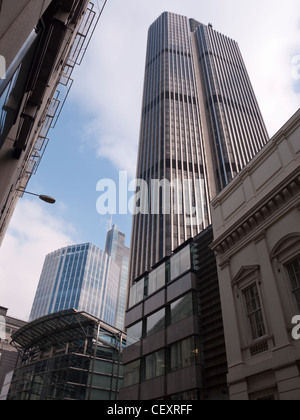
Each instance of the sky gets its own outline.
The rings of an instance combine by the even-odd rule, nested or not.
[[[130,245],[131,215],[100,216],[96,210],[96,203],[100,193],[95,190],[98,181],[105,178],[113,179],[118,187],[119,171],[127,171],[129,181],[135,177],[141,110],[148,27],[165,11],[181,14],[197,20],[205,24],[213,23],[214,29],[238,41],[270,136],[274,135],[299,108],[300,100],[300,0],[209,0],[108,0],[83,63],[73,72],[74,84],[56,127],[50,131],[50,141],[38,171],[28,184],[28,191],[54,196],[57,201],[56,205],[50,206],[26,195],[19,202],[0,251],[0,306],[8,307],[10,315],[26,320],[28,319],[45,257],[48,253],[70,244],[91,242],[103,249],[107,232],[111,223],[115,223],[126,235],[126,243]]]

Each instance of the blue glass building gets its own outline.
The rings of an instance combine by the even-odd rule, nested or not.
[[[125,244],[125,234],[119,231],[118,226],[114,225],[107,235],[106,246],[105,251],[114,261],[118,265],[120,270],[120,274],[118,296],[116,314],[116,322],[115,326],[120,330],[124,330],[124,321],[127,301],[128,287],[129,263],[130,250]]]
[[[30,317],[31,321],[49,314],[60,311],[73,308],[80,311],[85,311],[111,325],[114,326],[116,322],[116,313],[118,305],[120,274],[120,269],[118,265],[109,255],[90,243],[87,243],[63,248],[50,254],[46,257],[40,280],[34,301]]]

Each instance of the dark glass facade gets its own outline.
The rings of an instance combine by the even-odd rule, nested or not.
[[[73,310],[66,310],[55,314],[49,315],[32,322],[12,336],[12,342],[19,352],[19,365],[14,373],[7,400],[118,400],[119,390],[123,384],[123,375],[122,356],[126,343],[126,335],[122,332],[86,313]]]
[[[124,385],[119,398],[127,400],[141,400],[168,399],[199,400],[228,399],[228,393],[226,376],[227,370],[227,362],[216,263],[214,253],[208,248],[213,239],[211,227],[184,244],[174,252],[172,256],[165,259],[150,271],[141,276],[131,288],[130,293],[129,307],[126,318],[128,345],[124,352]]]

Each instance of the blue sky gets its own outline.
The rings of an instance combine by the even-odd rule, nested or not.
[[[299,108],[300,98],[299,80],[294,77],[295,73],[292,63],[293,57],[300,55],[299,37],[300,23],[299,0],[256,0],[250,1],[222,0],[108,0],[107,4],[84,61],[73,74],[75,81],[68,99],[55,129],[49,132],[50,142],[37,173],[30,182],[27,190],[53,196],[58,200],[56,206],[48,206],[32,198],[24,197],[19,203],[8,232],[0,251],[0,305],[9,307],[11,314],[26,319],[29,314],[44,260],[46,254],[70,243],[91,242],[103,249],[110,218],[97,215],[96,202],[99,195],[96,191],[97,182],[104,178],[111,178],[117,183],[120,170],[127,170],[129,179],[134,179],[138,144],[148,26],[163,12],[168,11],[192,17],[206,24],[211,22],[215,29],[238,41],[270,134],[274,134]],[[130,245],[131,216],[116,216],[112,219],[127,236],[127,245]],[[18,265],[13,264],[16,253],[19,257]]]

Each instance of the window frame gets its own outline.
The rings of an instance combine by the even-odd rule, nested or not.
[[[257,282],[255,282],[243,290],[243,294],[245,311],[247,319],[248,328],[251,334],[252,340],[253,341],[259,340],[266,336],[266,326],[263,314],[262,302]],[[248,295],[251,290],[255,290],[256,293],[254,295],[250,296],[250,300],[248,299]],[[256,308],[249,309],[249,305],[252,305],[255,301]],[[259,331],[260,327],[263,331],[259,336]],[[259,315],[260,320],[257,323],[257,315]]]
[[[261,269],[259,265],[254,265],[252,266],[243,266],[233,280],[232,283],[233,294],[234,298],[237,315],[238,324],[241,340],[241,348],[245,358],[253,357],[252,351],[252,347],[257,345],[258,343],[266,341],[266,345],[269,350],[272,346],[268,320],[265,311],[264,302],[265,302],[261,285],[261,275],[260,271]],[[248,316],[246,300],[244,294],[248,290],[255,285],[256,285],[260,302],[262,319],[264,324],[265,334],[258,338],[253,338],[251,327]],[[263,351],[259,351],[255,354],[259,354]]]
[[[192,253],[191,244],[188,244],[182,249],[170,257],[170,277],[169,281],[171,282],[182,276],[186,273],[192,270],[193,265],[192,262]],[[183,254],[187,251],[188,248],[189,250],[189,255],[190,259],[189,262],[189,266],[187,269],[185,266],[185,259],[186,255]],[[176,269],[176,265],[178,266],[178,270]]]
[[[163,348],[158,350],[157,351],[147,355],[144,359],[143,368],[142,382],[144,382],[166,375],[167,370],[166,361],[166,350],[167,349]],[[153,375],[148,376],[149,360],[151,358],[155,358],[155,371]],[[162,364],[161,367],[158,363],[161,357],[162,359]]]
[[[290,263],[297,258],[300,258],[300,232],[291,232],[279,240],[273,248],[270,254],[270,258],[272,262],[272,265],[277,286],[279,291],[284,312],[288,320],[290,320],[296,315],[300,313],[294,293],[293,293],[289,276],[286,267]]]
[[[292,280],[290,275],[288,267],[296,261],[298,262],[299,266],[299,275],[300,273],[300,254],[288,262],[285,263],[284,266],[286,276],[289,283],[289,285],[294,301],[294,303],[298,310],[298,313],[300,313],[300,279],[298,280],[297,278],[295,279],[298,284],[299,282],[299,285],[295,288],[293,288]],[[299,297],[296,296],[297,293],[299,293]]]

